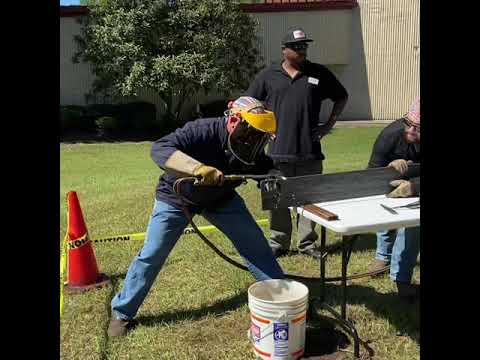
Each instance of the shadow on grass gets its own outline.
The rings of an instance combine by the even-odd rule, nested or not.
[[[154,316],[139,316],[137,319],[138,323],[144,326],[154,326],[160,323],[174,323],[185,319],[194,320],[199,320],[203,317],[214,314],[219,316],[224,315],[228,312],[236,309],[248,303],[248,297],[246,289],[229,298],[221,300],[209,306],[193,310],[169,312]],[[345,347],[349,344],[349,340],[344,333],[334,328],[334,324],[327,318],[321,315],[316,315],[314,321],[309,323],[306,328],[306,335],[307,341],[305,353],[309,356],[316,356],[330,354],[336,351],[339,347]]]
[[[347,319],[349,316],[349,305],[363,305],[378,316],[385,319],[397,329],[397,336],[408,336],[419,344],[420,326],[420,302],[419,300],[414,303],[409,303],[399,298],[396,292],[387,293],[387,294],[378,293],[375,288],[356,284],[349,284],[347,287]],[[326,284],[326,292],[325,301],[331,306],[340,306],[342,295],[341,284]],[[311,297],[320,297],[321,293],[320,283],[316,282],[304,282],[309,288]],[[359,334],[361,338],[363,334]]]
[[[111,284],[110,289],[110,293],[108,297],[106,299],[106,309],[108,321],[110,320],[111,316],[111,301],[118,291],[120,291],[119,285],[119,281],[123,280],[126,276],[126,273],[116,273],[118,274],[114,274],[110,275]],[[106,333],[106,328],[105,330],[105,335]]]
[[[375,233],[366,233],[357,235],[353,246],[352,252],[359,251],[376,250],[377,244],[377,239]],[[329,243],[329,240],[327,238],[326,251],[330,254],[341,254],[342,250],[342,243],[339,239],[332,243]],[[415,264],[420,265],[420,260]]]
[[[112,285],[115,289],[118,285],[118,281],[120,280],[123,280],[126,276],[126,272],[122,272],[124,273],[118,273],[109,275],[112,283]],[[117,288],[116,290],[118,290]]]
[[[236,309],[244,305],[248,302],[247,290],[246,289],[229,298],[220,300],[211,305],[197,309],[191,310],[184,310],[164,313],[153,316],[139,316],[137,319],[140,324],[146,326],[153,326],[160,323],[174,323],[185,319],[194,320],[198,320],[208,315],[224,315],[228,312]]]
[[[377,316],[384,318],[397,329],[397,336],[408,336],[419,344],[420,326],[420,301],[409,304],[399,298],[396,292],[393,292],[385,294],[379,293],[372,287],[361,285],[357,283],[350,283],[347,287],[347,318],[351,309],[348,305],[364,305]],[[154,326],[160,323],[175,323],[185,319],[194,320],[198,320],[208,315],[224,315],[226,312],[234,310],[248,303],[247,289],[243,290],[230,298],[219,300],[211,305],[193,310],[182,310],[171,312],[162,313],[158,315],[150,316],[139,316],[137,319],[140,325],[148,326]],[[342,291],[340,283],[330,284],[326,283],[326,302],[333,307],[340,306],[342,297]],[[320,297],[321,293],[320,285],[318,281],[302,281],[310,289],[310,297]],[[124,278],[126,273],[111,275],[112,285],[112,297],[119,291],[118,286],[118,281]],[[363,339],[375,342],[376,339]],[[110,313],[110,302],[107,306]],[[362,333],[358,334],[362,339]]]
[[[118,274],[114,274],[110,275],[111,284],[110,287],[110,293],[108,297],[106,299],[106,309],[108,321],[110,320],[111,316],[111,301],[118,291],[120,291],[119,282],[125,278],[126,277],[126,273],[116,273]],[[106,333],[106,328],[105,330],[105,335]]]
[[[419,342],[420,322],[420,305],[419,301],[413,304],[409,304],[401,300],[395,292],[384,294],[378,293],[373,287],[369,287],[356,284],[350,284],[347,288],[347,317],[349,310],[349,305],[364,305],[371,311],[377,315],[384,318],[396,328],[398,336],[408,336],[418,343]],[[246,289],[229,298],[220,300],[211,305],[197,309],[191,310],[184,310],[159,314],[154,316],[141,316],[137,318],[138,322],[145,326],[152,326],[162,323],[174,323],[186,319],[198,320],[205,316],[213,314],[218,315],[224,315],[226,312],[234,310],[242,306],[248,302],[247,292]],[[326,284],[326,300],[329,305],[334,306],[340,306],[341,302],[341,286],[334,284]],[[318,282],[310,282],[304,281],[310,290],[311,297],[319,297],[321,293]]]
[[[352,251],[353,252],[357,251],[376,250],[376,234],[372,233],[363,234],[357,235]],[[332,243],[332,239],[327,236],[326,247],[326,251],[330,254],[338,254],[342,252],[342,243],[340,239],[336,239]],[[319,247],[319,241],[317,241],[317,247]]]

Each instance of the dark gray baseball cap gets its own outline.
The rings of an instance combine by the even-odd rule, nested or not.
[[[282,44],[283,46],[290,43],[305,42],[313,42],[313,40],[308,38],[304,30],[300,27],[292,27],[287,31],[282,40]]]

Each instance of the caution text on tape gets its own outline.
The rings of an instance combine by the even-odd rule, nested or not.
[[[132,234],[117,235],[103,238],[91,240],[96,243],[116,242],[120,242],[133,240],[144,241],[146,233],[136,233]],[[215,226],[210,225],[198,227],[199,231],[204,232],[208,232],[219,231]],[[184,228],[183,235],[187,235],[195,233],[195,231],[192,227]],[[258,225],[264,225],[268,224],[268,219],[261,219],[256,221]]]

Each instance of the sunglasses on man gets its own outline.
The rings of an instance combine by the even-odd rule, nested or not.
[[[406,129],[413,127],[416,132],[419,133],[420,133],[420,125],[418,125],[409,120],[407,116],[405,115],[403,118],[403,123]]]
[[[295,51],[302,50],[304,50],[308,48],[308,44],[306,43],[292,43],[290,44],[286,44],[285,47],[288,48],[289,48]]]

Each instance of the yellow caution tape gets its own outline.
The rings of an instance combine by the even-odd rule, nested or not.
[[[64,305],[63,290],[64,285],[65,281],[65,277],[67,266],[67,258],[68,236],[68,232],[64,240],[61,248],[60,269],[60,318],[62,317]]]
[[[69,238],[67,233],[63,242],[61,251],[60,268],[60,278],[61,282],[60,287],[60,318],[62,317],[64,305],[63,291],[64,283],[64,277],[66,273],[67,265],[67,250]],[[146,233],[133,233],[135,234],[118,235],[104,238],[96,239],[91,240],[96,243],[109,242],[113,242],[135,240],[141,241],[145,240]],[[207,226],[203,226],[197,228],[202,232],[206,232],[219,231],[216,227],[212,225]],[[190,227],[184,230],[182,234],[186,235],[195,233],[195,230]],[[262,225],[268,224],[268,219],[259,219],[261,220],[256,220],[257,224]]]
[[[146,233],[136,233],[132,234],[118,235],[96,239],[91,240],[96,243],[111,242],[117,242],[133,240],[144,241]],[[208,232],[219,231],[216,227],[212,225],[204,226],[197,227],[202,232]],[[187,235],[195,233],[195,229],[188,227],[183,231],[183,235]],[[261,219],[256,221],[258,225],[264,225],[268,224],[268,219]]]

